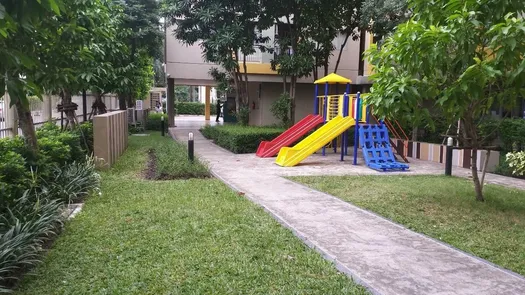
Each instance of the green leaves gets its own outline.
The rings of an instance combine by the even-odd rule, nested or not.
[[[516,87],[523,85],[523,58],[519,52],[525,52],[525,36],[522,29],[523,19],[517,19],[507,12],[515,8],[504,1],[495,1],[481,4],[476,1],[437,1],[431,5],[424,1],[414,0],[411,7],[416,12],[411,21],[399,26],[394,34],[386,40],[380,51],[374,46],[366,52],[365,56],[374,67],[375,73],[371,78],[375,81],[371,94],[367,99],[382,116],[405,116],[415,118],[420,115],[416,107],[426,101],[433,101],[441,108],[450,122],[469,116],[480,116],[486,113],[494,103],[506,106],[511,106],[516,97]],[[497,5],[498,13],[485,13]],[[418,90],[407,91],[411,87]]]

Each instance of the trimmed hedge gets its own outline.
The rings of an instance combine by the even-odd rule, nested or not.
[[[226,126],[208,126],[204,127],[200,130],[204,137],[213,140],[216,144],[237,154],[252,153],[256,152],[261,141],[271,141],[282,133],[285,129],[270,127],[252,127],[232,125],[228,125]]]
[[[501,121],[501,125],[498,129],[501,142],[501,146],[504,152],[508,152],[521,151],[525,150],[525,119],[518,118],[520,119],[505,119]]]
[[[205,115],[205,104],[197,102],[177,102],[175,105],[175,109],[177,110],[177,114],[180,115]],[[211,115],[216,115],[216,108],[215,104],[211,104],[210,109]]]
[[[150,113],[148,116],[146,124],[146,130],[157,131],[161,132],[161,125],[162,117],[164,117],[164,124],[165,132],[169,131],[168,130],[167,114],[157,113]]]

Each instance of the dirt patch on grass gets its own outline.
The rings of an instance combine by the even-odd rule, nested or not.
[[[156,162],[157,162],[155,151],[151,148],[148,152],[148,157],[147,166],[143,173],[143,177],[148,180],[157,180],[156,174],[157,168]]]

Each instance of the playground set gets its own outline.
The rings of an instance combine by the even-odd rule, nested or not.
[[[348,137],[350,135],[349,128],[354,127],[353,165],[357,165],[358,147],[361,147],[366,165],[371,168],[380,171],[408,170],[409,164],[398,162],[395,157],[389,136],[389,130],[385,121],[375,119],[367,105],[363,103],[359,92],[355,95],[349,94],[351,89],[351,80],[333,73],[314,82],[315,86],[315,104],[314,113],[307,116],[273,140],[261,142],[256,155],[263,158],[277,156],[275,163],[280,166],[287,167],[295,166],[311,155],[322,150],[322,156],[326,156],[326,148],[333,148],[335,154],[340,143],[340,149],[341,162],[348,153]],[[346,85],[345,94],[329,95],[329,86],[335,84],[336,88],[341,84]],[[324,96],[319,96],[319,85],[324,85]],[[376,120],[379,124],[370,124],[371,116]],[[320,125],[322,126],[306,137],[306,135]]]

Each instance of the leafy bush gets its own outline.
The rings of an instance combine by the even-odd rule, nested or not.
[[[93,192],[99,192],[100,188],[100,176],[97,172],[95,166],[95,162],[93,157],[89,157],[84,162],[73,162],[73,163],[60,168],[54,167],[52,180],[44,183],[45,188],[47,191],[46,193],[54,198],[66,203],[76,202],[81,200]]]
[[[237,120],[238,124],[242,126],[248,126],[249,124],[249,118],[250,110],[248,107],[244,106],[243,106],[239,109],[239,113],[235,115]]]
[[[205,104],[197,102],[178,102],[174,104],[177,111],[177,115],[205,115]],[[216,109],[215,105],[211,105],[210,108],[211,115],[216,115]]]
[[[90,122],[84,122],[80,124],[79,124],[77,128],[76,127],[75,132],[79,137],[81,142],[81,146],[85,149],[85,152],[89,155],[93,154],[93,149],[94,135],[93,124]]]
[[[508,164],[508,166],[512,168],[512,172],[514,175],[521,176],[525,176],[525,152],[517,152],[513,153],[508,153],[506,156],[506,161]]]
[[[164,124],[165,130],[167,133],[168,127],[167,116],[166,114],[158,113],[150,113],[147,120],[146,125],[146,129],[148,130],[157,131],[161,131],[161,127],[162,117],[164,117]]]
[[[47,123],[37,130],[37,136],[41,150],[45,155],[50,157],[47,163],[56,163],[61,165],[75,161],[79,161],[84,160],[87,150],[81,146],[86,145],[81,143],[81,138],[78,132],[61,131],[60,127],[52,123]],[[60,154],[65,152],[66,148],[69,151],[65,154]]]
[[[505,119],[501,121],[499,129],[502,150],[506,152],[520,151],[525,150],[525,119]]]
[[[271,105],[271,109],[270,109],[275,118],[279,120],[281,125],[282,126],[286,128],[290,126],[290,97],[288,93],[282,93],[276,101]]]
[[[207,126],[201,129],[201,132],[206,138],[211,139],[218,145],[238,154],[247,153],[255,153],[261,141],[271,141],[282,133],[285,130],[281,128],[255,127],[251,127],[231,125],[226,125],[224,126]]]
[[[4,209],[13,203],[15,198],[21,196],[23,192],[29,185],[30,175],[25,165],[25,162],[22,156],[13,151],[8,151],[0,153],[0,213],[4,213]]]
[[[50,239],[58,232],[62,219],[62,206],[67,202],[80,199],[99,189],[100,181],[96,172],[93,159],[86,160],[86,152],[89,148],[89,143],[82,146],[80,134],[86,134],[85,141],[92,142],[92,126],[88,124],[83,124],[76,130],[72,132],[68,131],[63,132],[55,124],[46,124],[37,131],[39,150],[36,155],[30,152],[26,147],[23,140],[18,137],[0,140],[0,292],[6,292],[23,270],[35,264],[44,243]]]
[[[34,193],[28,190],[7,213],[0,215],[0,292],[9,292],[8,288],[12,286],[17,279],[17,275],[23,270],[38,263],[38,259],[42,251],[42,246],[57,234],[63,219],[61,205],[58,201],[50,200],[45,196],[34,195]]]

